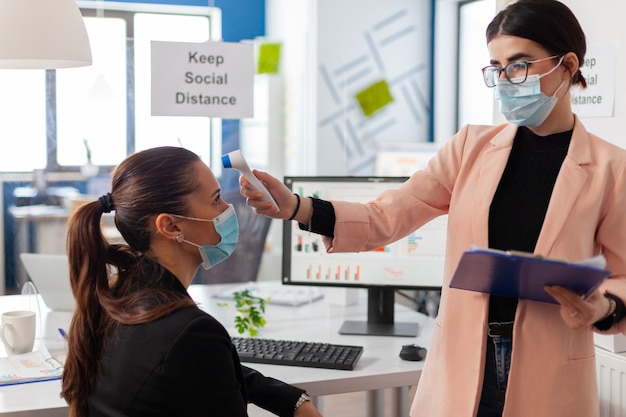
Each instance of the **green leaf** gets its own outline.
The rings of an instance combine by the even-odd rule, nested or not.
[[[265,326],[266,322],[264,316],[266,303],[269,301],[269,298],[264,299],[259,297],[253,296],[247,288],[243,290],[234,292],[233,297],[235,301],[235,309],[242,314],[235,317],[235,327],[240,334],[247,332],[253,337],[258,335],[258,329]]]

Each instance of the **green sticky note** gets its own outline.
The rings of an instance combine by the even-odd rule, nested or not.
[[[382,80],[373,84],[356,94],[356,98],[359,103],[364,114],[369,117],[370,116],[394,100],[390,92],[388,83],[384,80]]]
[[[265,43],[260,45],[259,50],[259,55],[258,62],[257,73],[268,73],[277,74],[279,71],[280,61],[281,43]]]

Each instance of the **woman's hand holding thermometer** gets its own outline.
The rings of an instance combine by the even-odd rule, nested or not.
[[[264,200],[271,202],[274,208],[278,211],[279,207],[275,200],[267,189],[256,177],[252,172],[245,160],[240,150],[236,150],[222,156],[222,163],[225,168],[232,168],[238,170],[246,179],[249,183],[251,188],[262,192],[264,196]]]

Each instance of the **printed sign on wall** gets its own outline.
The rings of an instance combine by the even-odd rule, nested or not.
[[[610,44],[602,44],[588,47],[584,62],[580,62],[580,69],[587,83],[587,88],[583,89],[576,87],[571,87],[570,97],[573,111],[580,117],[612,117],[614,113],[615,81],[616,74],[615,70],[617,53],[615,45]]]
[[[253,44],[227,43],[210,41],[205,43],[188,43],[152,41],[151,50],[152,116],[202,116],[234,119],[253,116],[253,97],[254,67]]]

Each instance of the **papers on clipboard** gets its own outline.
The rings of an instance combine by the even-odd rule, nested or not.
[[[2,386],[50,380],[61,378],[63,370],[63,364],[53,357],[44,346],[37,350],[29,353],[0,358],[0,387]]]
[[[579,262],[572,263],[550,258],[546,258],[522,252],[508,252],[497,250],[472,247],[470,251],[464,253],[451,280],[450,287],[455,288],[523,299],[553,303],[558,303],[544,289],[544,285],[556,285],[568,288],[583,296],[590,294],[610,275],[610,271],[604,269],[606,262],[602,255]]]

